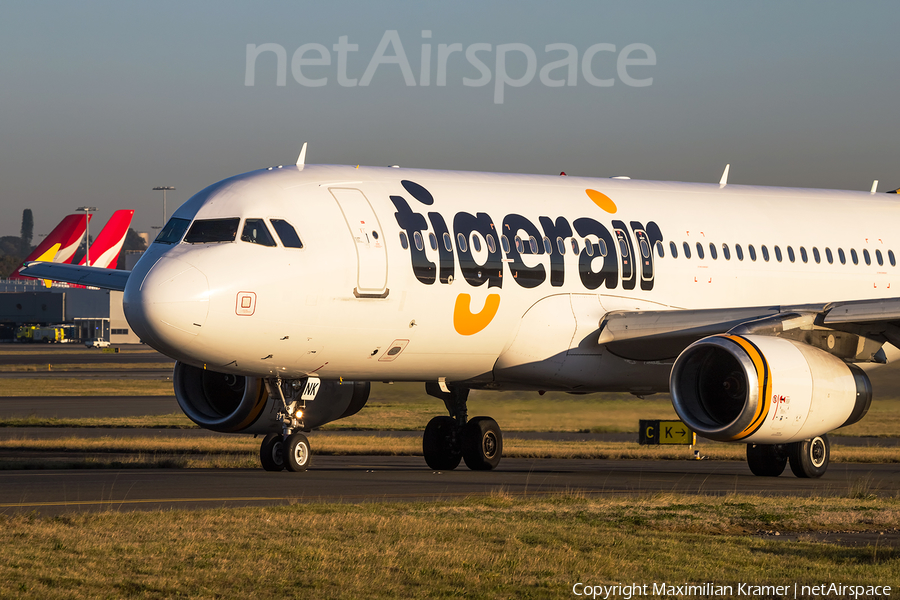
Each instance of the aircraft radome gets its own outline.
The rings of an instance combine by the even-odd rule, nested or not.
[[[197,193],[177,210],[131,272],[49,263],[29,263],[25,275],[124,290],[125,317],[143,341],[177,361],[173,380],[180,407],[199,426],[221,432],[264,434],[260,456],[264,469],[302,471],[309,465],[310,447],[304,432],[356,413],[365,405],[371,381],[424,381],[426,393],[443,400],[448,415],[432,418],[422,437],[425,461],[433,469],[454,469],[462,458],[470,469],[493,469],[502,458],[502,431],[491,417],[467,418],[469,389],[651,393],[671,391],[676,413],[702,437],[746,444],[749,466],[756,475],[778,476],[788,463],[798,477],[821,477],[829,463],[828,432],[863,418],[873,397],[865,369],[900,357],[900,300],[897,296],[900,206],[895,195],[842,191],[710,184],[304,164],[305,146],[297,165],[272,167],[228,178]]]

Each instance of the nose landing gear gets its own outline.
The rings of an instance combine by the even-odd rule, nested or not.
[[[283,433],[269,433],[261,443],[260,452],[260,461],[265,471],[281,471],[285,469],[292,472],[301,472],[306,471],[310,463],[311,451],[308,439],[301,431],[304,427],[302,405],[298,406],[298,401],[287,402],[282,387],[282,379],[266,379],[267,388],[270,394],[279,398],[284,412],[279,413],[278,417],[282,424]]]

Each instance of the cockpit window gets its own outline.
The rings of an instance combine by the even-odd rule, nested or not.
[[[153,243],[175,244],[179,243],[187,230],[190,223],[190,219],[171,218],[161,231]]]
[[[246,219],[244,227],[241,236],[241,241],[272,247],[277,246],[275,242],[262,219]]]
[[[233,242],[236,236],[238,226],[240,222],[240,218],[226,218],[224,219],[217,219],[197,220],[192,224],[188,233],[183,240],[187,243],[200,243]]]
[[[270,219],[273,226],[284,247],[289,248],[302,248],[303,245],[293,226],[285,220],[279,219]]]

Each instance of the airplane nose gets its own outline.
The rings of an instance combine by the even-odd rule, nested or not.
[[[152,267],[141,281],[129,281],[126,287],[124,301],[125,316],[136,334],[147,343],[165,353],[170,354],[193,343],[206,321],[209,307],[209,289],[208,280],[202,272],[188,263],[177,259],[162,257]]]

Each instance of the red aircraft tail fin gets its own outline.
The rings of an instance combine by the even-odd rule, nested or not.
[[[9,278],[14,279],[34,279],[18,274],[26,262],[40,260],[58,262],[69,262],[85,233],[87,222],[84,215],[78,214],[73,214],[65,217],[23,262],[17,266]]]
[[[89,252],[90,266],[105,268],[115,268],[121,249],[123,245],[135,210],[116,210],[90,247]],[[81,260],[80,265],[86,265],[87,255]]]

